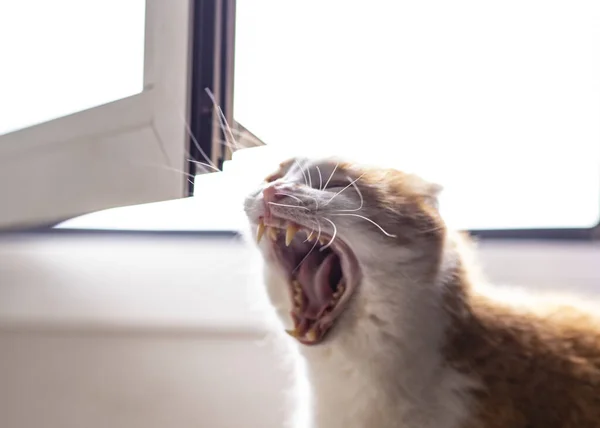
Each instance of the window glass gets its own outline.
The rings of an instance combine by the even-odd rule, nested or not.
[[[0,56],[2,64],[0,74],[0,135],[9,132],[63,116],[139,93],[143,89],[145,0],[19,0],[0,2]]]

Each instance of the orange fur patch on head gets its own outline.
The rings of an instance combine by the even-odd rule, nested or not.
[[[404,173],[398,170],[373,168],[374,169],[358,168],[348,165],[344,167],[352,171],[351,176],[355,178],[361,177],[357,183],[365,195],[365,199],[369,200],[373,205],[369,214],[371,218],[375,219],[406,243],[409,240],[431,240],[432,245],[438,245],[440,252],[445,232],[445,225],[437,210],[436,198],[439,191],[439,186],[429,183],[417,176]]]
[[[269,183],[282,178],[293,163],[295,159],[289,159],[280,163],[277,171],[268,175],[265,179],[266,182]]]

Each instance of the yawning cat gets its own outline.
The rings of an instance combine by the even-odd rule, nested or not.
[[[513,305],[493,299],[480,291],[474,268],[469,260],[468,238],[447,229],[436,207],[439,187],[407,173],[327,159],[289,159],[245,200],[245,209],[265,262],[265,284],[273,306],[305,361],[310,392],[309,428],[577,428],[600,427],[600,320],[579,310],[563,307]]]

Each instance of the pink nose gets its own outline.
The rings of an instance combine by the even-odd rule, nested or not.
[[[277,194],[279,190],[277,184],[271,184],[263,190],[263,198],[266,203],[270,202],[274,202],[281,197]]]
[[[281,183],[272,183],[263,190],[264,214],[266,218],[270,217],[271,213],[270,208],[271,208],[271,204],[276,202],[285,196],[279,193],[283,191],[284,185]]]

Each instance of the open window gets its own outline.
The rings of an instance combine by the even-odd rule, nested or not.
[[[235,91],[207,80],[193,93],[202,94],[206,86],[216,88],[224,114],[234,130],[239,149],[230,158],[230,143],[207,138],[209,128],[223,140],[217,121],[196,120],[193,107],[191,122],[205,125],[192,129],[201,142],[213,141],[206,150],[224,172],[196,179],[195,202],[167,206],[168,216],[157,206],[110,212],[69,222],[65,227],[114,229],[177,230],[237,230],[244,221],[241,199],[284,155],[336,155],[416,172],[445,186],[440,206],[447,221],[456,228],[469,230],[481,236],[527,238],[592,238],[600,229],[600,75],[597,71],[600,58],[600,2],[586,1],[576,5],[568,1],[512,0],[496,4],[467,0],[452,2],[429,0],[419,2],[376,0],[368,4],[337,0],[294,3],[272,0],[222,1],[217,11],[227,18],[216,33],[221,41],[208,46],[217,46],[222,82],[234,81]]]
[[[209,97],[200,98],[200,91],[211,88],[218,104],[227,104],[221,97],[228,93],[225,65],[219,61],[223,52],[219,35],[226,2],[195,0],[110,0],[94,1],[60,0],[34,3],[25,0],[0,4],[0,42],[3,66],[0,75],[0,212],[0,228],[16,228],[55,223],[74,216],[109,208],[179,198],[191,195],[195,161],[208,162],[199,153],[197,147],[204,147],[210,162],[217,163],[220,154],[212,150],[212,129],[197,135],[196,142],[190,140],[190,126],[201,128],[212,122],[213,112]]]

